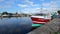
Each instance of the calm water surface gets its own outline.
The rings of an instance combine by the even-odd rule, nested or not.
[[[31,27],[32,23],[32,22],[30,18],[28,17],[12,17],[10,18],[0,18],[0,34],[26,34],[32,29],[32,25]]]

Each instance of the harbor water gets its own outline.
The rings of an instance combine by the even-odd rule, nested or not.
[[[9,18],[0,18],[0,34],[26,34],[31,31],[32,27],[32,19],[31,21],[30,17],[11,17]]]

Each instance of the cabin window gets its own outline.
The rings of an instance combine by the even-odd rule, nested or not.
[[[48,16],[45,14],[35,14],[35,16]]]

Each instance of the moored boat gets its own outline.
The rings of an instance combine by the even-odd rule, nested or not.
[[[31,16],[32,22],[35,24],[41,24],[48,23],[52,18],[50,14],[46,14],[42,13],[43,14],[36,14]]]

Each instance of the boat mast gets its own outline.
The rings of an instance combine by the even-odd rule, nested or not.
[[[43,1],[45,0],[41,0],[41,9],[40,13],[42,13],[43,7]]]

